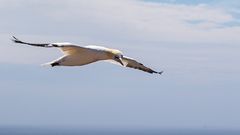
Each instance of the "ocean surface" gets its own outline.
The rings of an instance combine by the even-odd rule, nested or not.
[[[141,129],[137,130],[121,130],[113,129],[115,130],[109,129],[110,130],[104,129],[87,129],[67,128],[36,128],[16,127],[0,127],[0,135],[240,135],[240,130],[197,130],[177,129],[169,130],[171,129],[155,130],[145,130]]]

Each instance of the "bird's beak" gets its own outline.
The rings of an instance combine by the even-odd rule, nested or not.
[[[121,58],[116,58],[118,59],[114,59],[121,64],[123,67],[124,65]]]

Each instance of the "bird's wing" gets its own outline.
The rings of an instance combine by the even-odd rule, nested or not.
[[[164,71],[159,72],[152,70],[152,69],[145,66],[141,63],[138,62],[134,59],[129,57],[124,56],[122,59],[125,64],[126,62],[126,67],[137,69],[147,72],[152,74],[153,73],[162,74],[163,72]]]
[[[17,38],[13,36],[13,37],[12,41],[16,43],[24,44],[38,47],[44,47],[48,48],[55,47],[61,49],[64,54],[67,55],[73,54],[76,53],[80,53],[87,50],[88,48],[83,47],[71,44],[72,43],[31,43],[22,41]]]
[[[13,37],[12,41],[16,43],[24,44],[33,46],[42,47],[54,47],[50,45],[52,44],[48,43],[33,43],[25,42],[20,40],[14,36],[11,37]]]
[[[88,50],[90,49],[76,45],[69,44],[59,43],[55,43],[52,45],[56,45],[56,47],[57,47],[64,53],[62,54],[68,55],[79,54],[87,51]],[[62,45],[63,44],[65,45]]]

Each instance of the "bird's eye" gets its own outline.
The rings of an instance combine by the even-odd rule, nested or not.
[[[115,55],[117,56],[114,56],[114,59],[119,59],[119,56]]]

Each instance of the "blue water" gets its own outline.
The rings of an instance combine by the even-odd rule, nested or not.
[[[37,128],[17,127],[0,127],[0,135],[240,135],[240,129],[239,131],[235,130],[236,131],[230,130],[190,130],[184,129],[186,130],[176,129],[172,130],[168,129],[158,130],[145,130],[141,129],[137,130],[120,130],[114,129],[116,130],[108,129],[91,129],[63,128]]]

